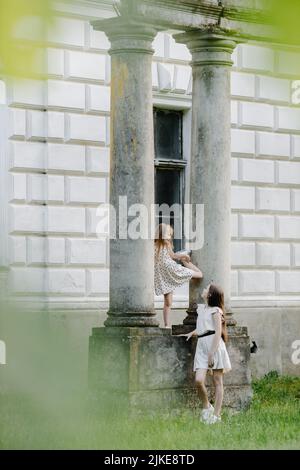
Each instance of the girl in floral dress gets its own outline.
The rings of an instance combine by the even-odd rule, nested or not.
[[[190,281],[191,278],[200,279],[203,277],[202,273],[199,268],[192,264],[188,255],[173,252],[173,244],[172,240],[173,234],[173,228],[169,225],[162,223],[158,227],[155,239],[155,273],[154,271],[155,291],[155,295],[164,295],[164,300],[163,315],[165,327],[169,328],[171,327],[170,318],[172,303],[173,292],[175,288],[185,283]],[[179,260],[183,265],[177,263],[176,260]]]

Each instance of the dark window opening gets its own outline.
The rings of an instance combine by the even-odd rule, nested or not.
[[[182,159],[182,111],[173,111],[158,109],[154,109],[154,131],[155,153],[155,159]]]
[[[176,204],[180,204],[180,210],[171,211],[169,218],[160,213],[156,212],[156,224],[163,223],[170,223],[174,230],[174,250],[177,251],[183,249],[183,217],[185,168],[186,162],[183,158],[182,147],[182,111],[176,111],[160,109],[154,109],[154,130],[155,152],[155,203],[159,205],[166,204],[170,207]]]

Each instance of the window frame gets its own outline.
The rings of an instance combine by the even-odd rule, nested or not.
[[[157,153],[156,142],[154,142],[154,152],[155,182],[155,199],[156,197],[156,176],[159,169],[166,171],[179,171],[180,175],[180,198],[179,196],[181,207],[181,225],[182,231],[181,236],[181,240],[176,239],[174,242],[179,241],[181,246],[179,249],[181,250],[185,248],[184,227],[184,206],[185,202],[186,182],[186,170],[188,162],[184,157],[183,150],[183,120],[184,110],[177,110],[161,108],[156,106],[153,108],[154,122],[154,133],[155,131],[155,127],[157,122],[156,117],[156,111],[162,111],[168,113],[175,113],[180,114],[180,127],[179,138],[180,152],[181,158],[162,158],[156,157]]]
[[[157,147],[155,137],[155,129],[157,125],[158,118],[157,117],[158,112],[163,113],[166,115],[169,114],[176,114],[180,116],[179,137],[179,143],[180,147],[179,152],[180,158],[174,158],[171,160],[178,161],[182,161],[183,159],[183,112],[184,111],[180,110],[161,108],[154,106],[153,109],[154,132],[154,149],[155,157],[157,154]],[[162,161],[169,160],[169,158],[167,157],[158,157],[158,159]]]

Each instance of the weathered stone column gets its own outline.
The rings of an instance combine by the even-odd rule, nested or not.
[[[154,302],[154,248],[153,239],[148,238],[132,240],[126,235],[126,225],[124,234],[118,232],[121,225],[119,217],[119,196],[126,196],[128,210],[135,204],[142,204],[150,216],[146,222],[150,223],[151,206],[154,202],[154,147],[153,124],[152,83],[152,43],[157,32],[156,27],[131,20],[127,16],[92,22],[93,27],[106,33],[111,43],[109,51],[111,58],[111,135],[110,160],[111,164],[110,175],[110,204],[117,210],[116,239],[110,239],[110,304],[106,326],[159,326],[155,317]],[[138,214],[125,217],[125,222],[129,224]]]
[[[186,342],[185,338],[172,335],[169,329],[144,327],[157,325],[153,313],[153,240],[142,240],[119,239],[110,241],[110,308],[106,328],[94,328],[89,343],[89,386],[102,409],[121,405],[122,411],[128,404],[131,410],[171,410],[189,407],[197,409],[199,405],[192,369],[196,341]],[[205,274],[205,283],[212,278],[224,287],[228,303],[229,292],[230,258],[229,252],[230,240],[230,149],[229,145],[230,115],[229,64],[234,42],[221,35],[206,37],[201,31],[190,36],[194,62],[194,110],[192,172],[192,202],[205,203],[205,247],[200,251],[194,253],[194,260],[199,263]],[[151,43],[155,34],[154,27],[131,21],[130,26],[121,18],[101,21],[98,28],[105,31],[111,41],[112,72],[111,135],[111,176],[110,203],[116,206],[118,197],[128,195],[128,204],[143,203],[147,208],[153,200],[153,146],[151,64]],[[226,389],[225,404],[239,409],[248,405],[251,395],[249,363],[250,351],[249,339],[245,328],[236,327],[234,337],[229,329],[230,341],[228,345],[234,373],[225,378]],[[192,325],[180,325],[182,332],[190,329]]]
[[[231,55],[236,45],[235,39],[217,27],[209,27],[202,30],[195,30],[174,35],[176,41],[187,45],[192,55],[193,92],[192,97],[192,134],[190,196],[190,203],[195,204],[204,204],[204,247],[192,253],[192,261],[202,269],[204,276],[201,286],[205,286],[211,281],[219,285],[224,289],[226,311],[230,312],[230,273],[231,269],[230,246],[231,232],[230,228],[231,208],[230,194],[231,188],[230,107],[230,68],[232,64]],[[199,284],[192,281],[190,285],[190,299],[188,316],[184,321],[187,325],[195,322],[197,303],[201,303]]]

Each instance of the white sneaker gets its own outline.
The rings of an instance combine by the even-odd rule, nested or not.
[[[200,420],[203,422],[205,422],[213,415],[214,411],[214,408],[210,403],[208,408],[203,408],[201,412]]]
[[[221,422],[221,417],[219,416],[217,416],[213,414],[211,414],[207,420],[204,422],[207,424],[215,424]]]

